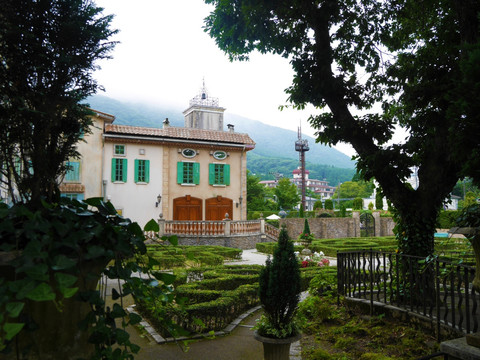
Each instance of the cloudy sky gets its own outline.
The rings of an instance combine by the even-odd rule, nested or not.
[[[279,111],[278,106],[286,104],[287,96],[283,91],[292,83],[293,73],[287,60],[278,56],[270,55],[253,54],[249,62],[230,62],[225,54],[217,48],[214,41],[202,29],[204,19],[213,8],[200,0],[96,0],[97,5],[103,7],[105,14],[114,14],[113,27],[121,31],[114,39],[120,41],[112,55],[113,59],[99,63],[101,69],[95,76],[106,91],[103,95],[122,100],[186,108],[190,99],[198,94],[204,78],[210,96],[219,98],[220,106],[225,107],[226,111],[269,124],[289,129],[296,130],[301,122],[304,133],[313,136],[314,132],[307,123],[308,116],[314,109],[308,109],[302,112],[290,109]],[[351,155],[354,151],[346,146],[338,146],[339,150]]]

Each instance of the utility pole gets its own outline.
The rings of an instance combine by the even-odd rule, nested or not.
[[[306,139],[302,139],[301,134],[301,125],[298,129],[298,139],[295,143],[295,150],[299,153],[299,157],[301,168],[301,189],[302,197],[301,204],[304,210],[306,210],[306,199],[305,195],[306,191],[305,176],[305,152],[309,150],[308,142]]]

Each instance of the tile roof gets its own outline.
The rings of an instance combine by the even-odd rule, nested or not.
[[[124,125],[105,124],[105,135],[112,134],[129,136],[150,137],[155,137],[167,139],[174,139],[206,141],[210,141],[248,145],[253,147],[255,143],[249,136],[248,134],[238,133],[227,131],[208,130],[191,128],[177,127],[153,128]]]

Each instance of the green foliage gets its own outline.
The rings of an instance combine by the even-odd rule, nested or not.
[[[436,228],[445,229],[449,229],[456,226],[456,221],[461,212],[457,210],[441,210],[439,214],[437,219]]]
[[[370,249],[388,251],[395,251],[398,247],[398,243],[395,237],[392,236],[388,237],[348,238],[328,239],[316,239],[309,245],[309,249],[314,252],[323,252],[327,256],[336,257],[337,251],[361,250]],[[273,254],[276,247],[276,243],[257,243],[256,246],[257,251],[268,254]],[[304,247],[300,245],[296,245],[293,250],[300,252]]]
[[[78,155],[76,148],[81,133],[89,133],[92,112],[85,106],[78,104],[97,91],[99,87],[92,74],[96,68],[98,60],[107,59],[116,44],[108,40],[116,31],[109,28],[113,16],[104,16],[101,9],[92,2],[81,0],[49,0],[40,2],[29,0],[4,0],[2,4],[2,19],[0,23],[0,56],[2,63],[0,70],[0,126],[3,130],[0,134],[0,163],[6,165],[1,167],[2,182],[8,189],[13,202],[23,201],[39,205],[42,198],[50,202],[57,200],[60,194],[58,184],[66,170],[65,161]],[[18,191],[19,197],[15,196],[14,190]]]
[[[300,205],[299,214],[299,218],[303,218],[305,217],[304,212],[303,204]]]
[[[182,298],[184,303],[183,307],[177,306],[164,305],[161,309],[174,323],[192,333],[215,331],[221,330],[242,313],[247,310],[259,304],[258,293],[258,278],[261,266],[257,265],[237,265],[233,266],[221,266],[179,270],[175,273],[181,281],[175,284],[178,298]],[[149,319],[156,329],[164,336],[170,335],[165,330],[163,322],[157,310],[155,299],[144,299],[138,303],[142,315]]]
[[[346,217],[346,207],[344,203],[341,203],[340,208],[340,217]]]
[[[396,210],[397,234],[403,252],[413,255],[427,256],[431,254],[437,213],[459,179],[469,176],[476,182],[480,182],[480,143],[474,134],[480,133],[480,105],[477,98],[480,76],[478,64],[480,58],[479,1],[469,1],[453,7],[450,2],[386,1],[377,0],[330,2],[297,1],[293,3],[245,0],[233,3],[225,0],[204,0],[215,7],[205,21],[205,29],[230,59],[246,60],[251,52],[274,53],[289,59],[294,72],[293,84],[286,90],[292,107],[302,109],[308,105],[331,110],[309,117],[310,124],[317,129],[317,141],[331,146],[341,142],[351,143],[355,149],[359,178],[366,180],[375,178]],[[406,181],[414,170],[421,179],[421,186],[414,190]],[[409,132],[406,141],[390,143],[399,128]]]
[[[356,197],[353,201],[353,209],[356,210],[362,210],[363,206],[363,202],[362,198],[358,197]]]
[[[286,141],[282,141],[279,151],[271,152],[264,151],[260,148],[265,147],[264,141],[278,141],[277,139],[282,137],[274,137],[273,134],[279,128],[270,128],[262,139],[255,140],[261,147],[256,147],[253,151],[249,151],[247,155],[247,166],[250,171],[258,176],[263,180],[273,180],[274,176],[271,174],[272,170],[282,174],[287,177],[291,175],[293,170],[297,169],[298,165],[298,156],[287,150],[291,150],[285,146]],[[306,169],[310,171],[309,178],[312,179],[326,180],[332,185],[350,180],[355,170],[347,163],[351,160],[345,159],[325,166],[325,162],[331,162],[336,155],[332,157],[328,155],[325,157],[319,156],[315,156],[315,153],[320,153],[322,149],[321,145],[310,146],[310,150],[307,155]],[[296,140],[297,134],[292,132],[292,147]],[[256,130],[250,134],[259,133]],[[287,159],[291,154],[292,158]],[[278,156],[284,156],[282,159]]]
[[[460,214],[457,219],[457,225],[461,227],[465,227],[480,228],[480,204],[476,203],[475,203],[462,210]]]
[[[247,210],[251,211],[274,210],[271,207],[272,203],[266,200],[267,198],[272,196],[271,190],[267,188],[263,185],[259,183],[260,179],[259,177],[252,175],[250,171],[247,171]]]
[[[13,254],[7,265],[8,270],[0,279],[0,308],[5,309],[8,316],[0,317],[0,351],[7,351],[13,344],[17,335],[32,341],[42,333],[42,326],[53,319],[40,319],[40,323],[33,327],[29,313],[35,302],[53,302],[58,310],[56,317],[65,316],[75,318],[74,310],[89,309],[80,325],[82,330],[91,334],[90,341],[95,345],[96,357],[106,359],[112,350],[112,339],[116,339],[116,343],[124,348],[123,355],[117,359],[130,358],[131,354],[138,352],[138,346],[131,343],[123,328],[138,321],[134,316],[126,316],[123,310],[117,310],[117,303],[112,310],[107,309],[99,291],[95,290],[96,280],[92,289],[85,286],[94,279],[98,279],[102,273],[111,279],[121,279],[124,283],[122,292],[111,290],[114,299],[133,293],[136,298],[157,297],[166,302],[175,300],[170,285],[174,278],[172,275],[154,273],[149,270],[155,262],[150,259],[143,260],[136,255],[146,255],[145,239],[143,231],[138,225],[118,215],[113,205],[98,199],[89,199],[82,203],[63,199],[59,204],[48,204],[43,201],[41,209],[32,210],[20,203],[10,208],[0,203],[0,251]],[[73,298],[79,304],[62,314],[62,308]],[[115,327],[111,318],[122,318],[123,330]],[[158,231],[158,224],[152,223],[147,224],[148,230]],[[151,288],[152,279],[159,285],[155,288]],[[132,275],[135,273],[148,275],[146,276]],[[165,326],[173,330],[165,320]]]
[[[296,185],[291,182],[288,178],[283,178],[278,181],[278,184],[274,190],[277,202],[278,208],[286,210],[291,209],[297,205],[300,201],[300,197],[298,193]]]
[[[210,265],[221,265],[226,260],[237,259],[241,259],[242,249],[230,248],[219,246],[210,246],[206,245],[198,246],[177,246],[173,247],[154,244],[152,245],[147,245],[147,253],[144,257],[149,257],[155,260],[158,264],[153,267],[155,270],[160,269],[169,269],[177,267],[184,267],[187,263],[201,266]]]
[[[326,199],[324,204],[325,210],[333,210],[333,203],[332,199]]]
[[[313,210],[315,211],[316,210],[323,209],[323,205],[321,200],[319,200],[315,202],[313,206]]]
[[[383,194],[378,187],[375,198],[375,208],[378,210],[383,210]]]
[[[341,184],[337,189],[334,195],[334,198],[347,199],[360,197],[361,198],[369,198],[373,191],[374,187],[372,180],[367,182],[361,180],[359,181],[348,181]]]
[[[265,332],[269,329],[272,328],[282,332],[286,329],[290,329],[291,333],[281,333],[286,337],[295,335],[296,331],[289,324],[293,321],[299,300],[300,287],[301,285],[299,266],[295,256],[292,242],[290,241],[285,227],[282,227],[272,260],[268,258],[265,266],[261,271],[259,279],[259,296],[266,319],[270,326],[268,327],[259,327],[258,331],[260,335],[268,337],[274,335],[271,331]]]

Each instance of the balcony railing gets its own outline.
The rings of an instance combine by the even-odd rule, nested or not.
[[[220,221],[180,221],[159,219],[159,225],[160,229],[159,236],[168,235],[203,237],[220,236],[233,236],[264,235],[271,240],[278,240],[278,229],[270,225],[265,223],[264,219],[257,220],[239,221],[226,220]]]

